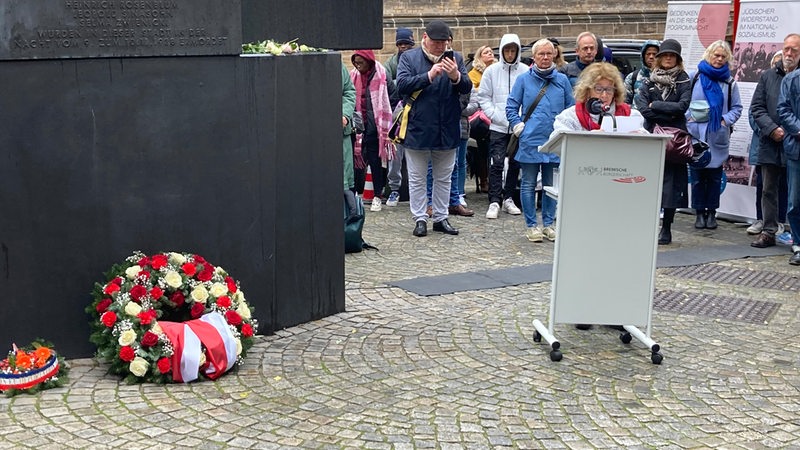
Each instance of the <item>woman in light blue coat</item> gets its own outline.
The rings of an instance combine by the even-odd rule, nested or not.
[[[692,75],[692,102],[686,114],[688,131],[694,138],[708,143],[711,154],[711,161],[706,168],[690,167],[692,195],[692,207],[696,213],[695,229],[717,229],[716,212],[719,206],[724,162],[728,161],[730,140],[733,125],[740,117],[743,109],[738,87],[730,73],[731,49],[725,41],[719,40],[709,45],[704,54],[704,59],[699,63],[697,73]],[[707,106],[701,102],[707,102]]]
[[[571,85],[566,75],[557,71],[554,63],[555,49],[552,43],[546,39],[541,39],[534,44],[532,50],[534,63],[529,71],[517,77],[506,104],[506,114],[511,129],[519,139],[519,148],[514,159],[520,163],[522,175],[520,193],[523,212],[527,228],[526,237],[533,242],[541,242],[544,237],[551,241],[556,240],[556,233],[553,226],[556,210],[556,201],[548,196],[543,196],[542,205],[542,217],[543,229],[537,226],[535,192],[538,174],[541,170],[543,186],[553,186],[553,172],[560,162],[557,155],[539,152],[539,147],[547,141],[553,129],[555,117],[565,109],[575,104]],[[528,109],[535,101],[545,84],[547,84],[544,94],[527,122],[522,121]]]

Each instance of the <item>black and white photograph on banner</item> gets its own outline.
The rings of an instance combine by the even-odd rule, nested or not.
[[[782,46],[782,42],[765,43],[743,42],[737,42],[733,52],[734,56],[732,68],[733,77],[736,81],[743,82],[752,82],[757,83],[762,73],[772,67],[774,58],[780,50]]]

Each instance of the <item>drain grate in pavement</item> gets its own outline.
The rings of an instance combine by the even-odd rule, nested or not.
[[[686,314],[759,324],[767,324],[780,307],[778,303],[712,295],[679,291],[657,290],[654,297],[654,309],[661,311],[682,314]]]
[[[676,267],[665,269],[663,273],[677,277],[758,288],[785,290],[795,290],[800,289],[800,279],[796,276],[774,272],[731,268],[715,264],[705,264],[705,265],[682,267]]]

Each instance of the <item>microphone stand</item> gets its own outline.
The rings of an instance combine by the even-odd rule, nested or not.
[[[604,111],[601,115],[599,121],[599,125],[603,126],[602,125],[603,119],[605,117],[610,117],[612,120],[612,126],[613,124],[612,130],[613,132],[617,132],[617,122],[615,116],[607,111]]]

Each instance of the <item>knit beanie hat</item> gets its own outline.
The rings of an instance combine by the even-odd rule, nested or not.
[[[396,32],[396,45],[407,44],[412,46],[416,45],[413,36],[413,32],[408,28],[398,28]]]

